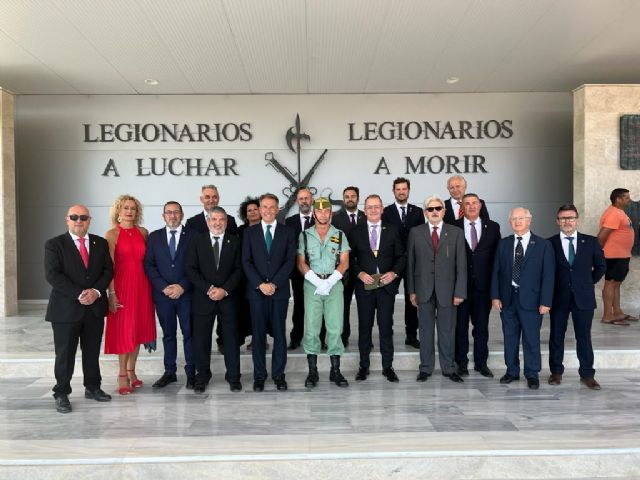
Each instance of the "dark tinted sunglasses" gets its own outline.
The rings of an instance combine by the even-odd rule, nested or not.
[[[71,214],[73,215],[68,215],[68,217],[71,221],[75,221],[74,222],[79,220],[83,222],[89,220],[90,216],[88,215],[83,215]]]
[[[425,209],[429,212],[437,211],[438,212],[444,209],[443,208],[442,206],[437,206],[435,207],[428,207]]]

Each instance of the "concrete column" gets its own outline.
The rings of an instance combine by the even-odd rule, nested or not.
[[[14,136],[14,96],[0,88],[0,198],[2,203],[0,210],[0,316],[16,315],[17,311],[17,280],[16,195],[15,159]]]
[[[632,199],[636,201],[640,200],[640,170],[621,170],[620,165],[620,139],[619,124],[621,115],[640,113],[640,85],[623,84],[621,85],[584,85],[574,90],[574,187],[574,201],[580,213],[581,223],[579,230],[585,233],[596,235],[599,230],[599,219],[602,213],[610,204],[609,196],[612,190],[619,187],[629,189]],[[627,313],[636,314],[640,304],[640,257],[632,257],[629,276],[622,285],[621,297],[622,307],[629,309]],[[635,224],[636,234],[639,226]]]

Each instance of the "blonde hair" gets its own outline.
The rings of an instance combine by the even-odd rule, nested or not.
[[[125,202],[130,200],[134,202],[136,206],[136,216],[134,220],[134,225],[138,226],[142,222],[143,214],[143,208],[139,200],[132,196],[127,194],[123,194],[116,198],[110,209],[110,217],[111,225],[115,226],[120,223],[119,218],[121,209]]]

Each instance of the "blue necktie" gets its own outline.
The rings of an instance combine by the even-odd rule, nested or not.
[[[271,232],[272,225],[268,225],[266,226],[267,230],[265,237],[266,248],[268,253],[270,253],[270,250],[272,243],[273,238]]]
[[[574,238],[572,237],[567,237],[568,242],[569,240],[568,253],[568,263],[572,266],[574,262],[575,256],[575,251],[573,243]]]
[[[172,261],[173,260],[175,259],[176,251],[176,238],[175,236],[177,231],[176,230],[172,230],[170,231],[171,237],[169,243],[169,250]]]

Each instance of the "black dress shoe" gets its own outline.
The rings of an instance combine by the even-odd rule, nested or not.
[[[393,383],[399,382],[399,379],[397,375],[392,367],[387,367],[389,368],[385,368],[382,370],[382,374],[386,377],[389,382],[395,382]]]
[[[292,340],[288,346],[287,349],[290,350],[294,350],[300,347],[301,343],[298,341],[294,341]]]
[[[62,413],[71,413],[72,409],[70,402],[67,395],[63,394],[58,394],[55,398],[55,404],[57,412]]]
[[[355,380],[358,381],[362,381],[366,380],[369,374],[369,368],[365,367],[360,367],[356,375]]]
[[[196,381],[195,379],[195,375],[187,375],[186,388],[189,389],[194,389]]]
[[[508,384],[514,381],[518,381],[519,379],[519,377],[515,377],[510,375],[510,374],[507,373],[501,377],[499,381],[501,385],[502,384]]]
[[[456,373],[461,377],[469,376],[468,364],[462,364],[462,363],[457,365]]]
[[[105,393],[102,389],[98,388],[97,390],[91,391],[87,389],[85,389],[85,398],[95,400],[99,402],[108,402],[112,400],[112,399],[111,395]]]
[[[235,392],[240,392],[242,389],[242,385],[240,381],[238,380],[234,380],[236,381],[229,381],[228,384],[229,382],[230,391]]]
[[[529,389],[538,390],[540,385],[539,380],[537,377],[529,377],[531,378],[527,378],[527,384]]]
[[[171,373],[165,372],[152,386],[152,388],[163,388],[170,384],[171,383],[177,382],[177,377],[175,373]]]
[[[464,381],[462,377],[457,373],[455,372],[453,372],[449,374],[444,374],[442,375],[448,378],[452,381],[456,383],[463,383]]]
[[[253,391],[258,392],[263,392],[264,390],[264,379],[255,379],[253,385]]]
[[[278,391],[286,391],[288,388],[288,386],[284,376],[280,377],[278,377],[274,378],[274,382]]]
[[[474,365],[474,370],[478,372],[483,376],[489,378],[493,378],[494,376],[493,372],[490,370],[486,363],[482,363],[484,364],[478,364]]]
[[[417,382],[426,382],[427,380],[431,375],[425,372],[419,372],[416,379]]]
[[[195,383],[194,388],[194,392],[197,393],[204,393],[206,389],[206,384],[204,383]]]
[[[420,341],[416,338],[412,338],[406,337],[405,340],[405,345],[408,345],[418,349],[420,348]]]

